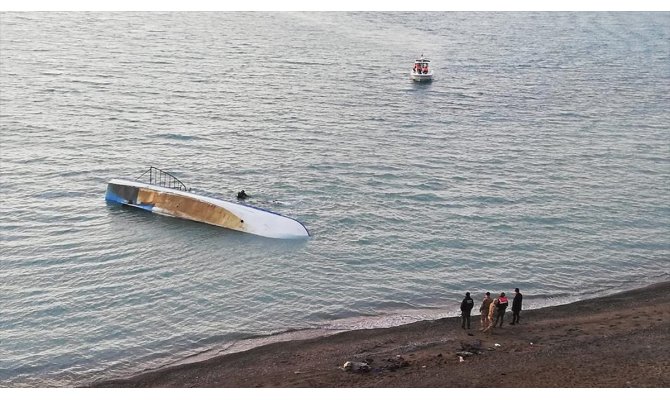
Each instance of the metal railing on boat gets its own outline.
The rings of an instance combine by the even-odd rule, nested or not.
[[[148,174],[149,184],[160,186],[167,188],[175,189],[183,191],[191,191],[186,185],[173,175],[158,168],[150,166],[150,168],[138,177],[135,179],[139,180],[144,177]]]

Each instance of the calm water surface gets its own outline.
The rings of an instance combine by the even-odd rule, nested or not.
[[[0,234],[0,386],[76,386],[182,361],[188,356],[238,350],[266,341],[456,315],[463,292],[506,291],[521,287],[527,308],[563,303],[670,279],[670,13],[282,13],[1,13],[0,18]],[[106,181],[116,177],[136,177],[151,165],[171,171],[199,193],[230,199],[242,188],[252,195],[249,202],[304,221],[314,237],[306,241],[272,240],[105,204]],[[413,84],[408,77],[414,59],[422,54],[432,59],[436,78],[432,84]]]

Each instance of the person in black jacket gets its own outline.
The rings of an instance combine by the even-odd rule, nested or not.
[[[470,315],[474,305],[474,300],[470,297],[470,293],[466,291],[465,297],[462,302],[460,307],[462,314],[462,328],[466,330],[466,322],[467,324],[467,329],[470,329]]]
[[[512,306],[513,318],[511,325],[514,325],[519,323],[519,315],[521,310],[522,304],[522,297],[523,297],[519,290],[519,288],[515,288],[515,296],[513,300]]]

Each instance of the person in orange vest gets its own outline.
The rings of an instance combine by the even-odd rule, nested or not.
[[[428,67],[429,66],[425,65],[423,67],[423,74],[427,74],[428,72]]]
[[[415,63],[414,67],[414,71],[416,74],[416,72],[420,73],[420,67],[418,63]]]
[[[498,322],[499,319],[500,321],[500,326],[501,328],[503,324],[504,316],[505,312],[508,305],[508,300],[503,291],[499,296],[498,300],[497,313],[493,325],[496,326]]]

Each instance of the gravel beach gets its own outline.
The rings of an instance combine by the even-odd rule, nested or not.
[[[238,353],[223,355],[195,363],[172,366],[126,378],[96,382],[93,387],[241,387],[300,387],[323,388],[346,387],[434,387],[447,388],[470,387],[584,388],[599,387],[670,387],[670,281],[643,288],[559,306],[522,311],[520,324],[510,327],[511,311],[506,314],[504,327],[487,334],[479,331],[478,303],[474,308],[472,330],[461,330],[459,318],[445,318],[432,321],[423,321],[390,328],[349,331],[325,337],[269,344]],[[475,294],[475,301],[481,301],[479,294]],[[351,368],[343,368],[349,360]]]

